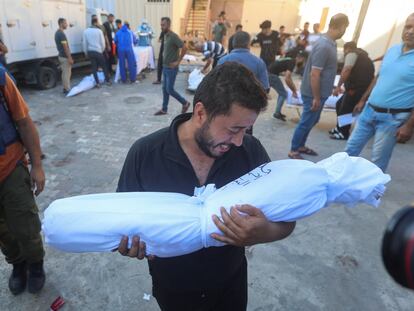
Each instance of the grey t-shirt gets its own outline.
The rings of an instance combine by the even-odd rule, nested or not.
[[[64,50],[63,44],[68,44],[67,39],[65,34],[62,30],[58,29],[55,34],[55,42],[58,52],[58,56],[66,58],[67,57]]]
[[[306,96],[313,97],[312,93],[310,73],[312,68],[321,69],[320,82],[320,94],[321,98],[326,98],[331,95],[337,70],[337,47],[335,42],[324,33],[319,40],[315,42],[307,62],[304,70],[301,88],[301,94]]]

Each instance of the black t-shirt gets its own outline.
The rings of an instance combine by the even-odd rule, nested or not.
[[[293,72],[293,71],[295,67],[295,60],[291,58],[284,58],[275,61],[272,63],[270,65],[268,69],[270,73],[278,75],[283,72],[288,71]]]
[[[64,50],[63,43],[69,44],[68,43],[65,33],[62,30],[58,29],[55,34],[55,43],[58,51],[58,55],[65,58],[67,57]]]
[[[197,177],[190,162],[179,143],[177,133],[178,126],[191,118],[191,114],[184,114],[175,118],[170,126],[137,140],[130,149],[124,164],[118,184],[118,192],[144,191],[171,192],[183,193],[190,196],[194,194],[194,188],[199,186]],[[224,246],[205,248],[191,254],[169,258],[159,258],[149,261],[149,267],[154,283],[162,285],[162,287],[177,291],[192,291],[222,288],[233,278],[245,261],[244,247]],[[262,145],[257,139],[249,135],[245,135],[242,146],[233,148],[215,162],[209,173],[206,184],[214,184],[219,188],[262,164],[271,161]]]
[[[266,66],[269,66],[275,60],[279,46],[279,33],[276,31],[272,31],[270,35],[266,35],[262,33],[257,34],[257,38],[252,41],[252,44],[259,43],[261,47],[261,49],[260,58],[265,62]]]

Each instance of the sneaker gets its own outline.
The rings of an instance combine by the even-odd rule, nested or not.
[[[156,85],[161,84],[161,83],[162,82],[157,80],[152,83],[152,84]]]
[[[112,86],[112,82],[109,80],[105,82],[107,86]]]
[[[94,86],[98,89],[102,88],[101,87],[101,84],[97,84]]]
[[[63,89],[63,94],[66,95],[69,93],[69,90]]]
[[[190,104],[188,101],[187,103],[183,105],[181,112],[181,114],[183,114],[187,112],[190,106]]]
[[[35,263],[29,264],[28,267],[28,291],[33,294],[37,293],[43,288],[45,281],[45,273],[43,267],[43,259],[42,261]]]
[[[337,127],[334,127],[336,128],[332,128],[328,133],[331,135],[335,135],[333,134],[339,133],[339,131]]]
[[[165,111],[164,111],[162,109],[160,110],[155,113],[154,112],[154,116],[158,116],[165,115],[168,113]]]
[[[284,116],[280,113],[274,113],[273,116],[273,118],[275,118],[285,122],[286,120],[285,116]]]
[[[17,295],[21,293],[25,290],[26,286],[27,278],[27,269],[26,262],[21,262],[23,263],[13,264],[13,270],[11,275],[9,279],[9,288],[10,292],[14,295]]]

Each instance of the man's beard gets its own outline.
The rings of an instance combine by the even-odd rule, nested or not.
[[[212,150],[216,147],[220,145],[221,144],[214,144],[213,140],[211,136],[208,132],[209,128],[209,125],[207,121],[201,128],[197,130],[194,137],[197,144],[201,151],[203,152],[209,157],[217,159],[221,157],[221,155],[215,155],[210,151]],[[225,144],[231,147],[230,148],[234,146],[233,144]]]

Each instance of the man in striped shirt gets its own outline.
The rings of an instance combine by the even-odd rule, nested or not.
[[[205,41],[207,42],[197,44],[196,47],[196,51],[200,52],[204,55],[204,59],[202,60],[206,61],[206,63],[202,71],[205,74],[211,63],[213,63],[212,68],[215,68],[219,59],[226,54],[225,49],[222,44],[217,42],[211,41]]]

